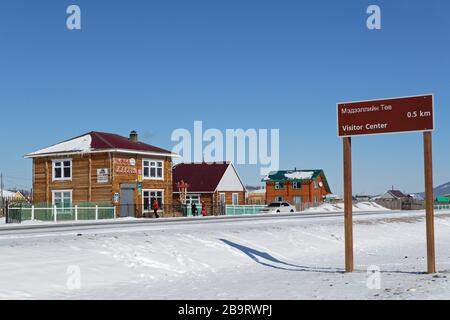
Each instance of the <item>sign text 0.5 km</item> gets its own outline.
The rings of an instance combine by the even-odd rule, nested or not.
[[[363,135],[381,134],[420,131],[430,131],[434,130],[434,118],[433,95],[418,96],[368,101],[343,103],[337,104],[338,122],[338,137],[347,137]]]

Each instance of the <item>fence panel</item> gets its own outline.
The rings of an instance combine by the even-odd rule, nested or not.
[[[261,213],[261,210],[267,206],[263,205],[227,205],[225,209],[225,213],[227,216],[246,215],[252,215]]]
[[[434,206],[435,210],[450,210],[450,204],[437,204]]]
[[[8,207],[9,217],[5,223],[19,223],[26,221],[59,222],[82,220],[88,221],[110,219],[115,219],[115,207],[111,206],[76,206],[64,208],[59,208],[55,206],[44,206],[40,205],[36,206],[19,206],[13,205]]]

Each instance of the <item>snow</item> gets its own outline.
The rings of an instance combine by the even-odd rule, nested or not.
[[[264,194],[266,193],[266,189],[257,189],[255,190],[250,191],[247,193],[252,194]]]
[[[14,192],[13,192],[6,190],[0,190],[0,198],[3,193],[3,197],[6,198],[12,198],[14,197],[16,193]]]
[[[287,179],[296,180],[302,180],[311,179],[314,174],[314,172],[303,172],[295,171],[297,172],[288,173],[284,174]]]
[[[283,217],[211,222],[201,219],[196,222],[163,222],[150,225],[90,228],[82,230],[62,231],[0,233],[0,255],[2,259],[0,266],[0,299],[196,299],[446,299],[450,299],[450,286],[447,277],[450,264],[450,211],[437,214],[436,221],[437,265],[442,272],[435,276],[423,274],[426,269],[425,230],[424,212],[384,212],[363,216],[355,215],[354,233],[356,273],[343,274],[344,232],[342,217]],[[381,269],[381,289],[370,289],[367,285],[368,276],[367,269],[374,264]],[[80,288],[72,286],[79,278]]]
[[[70,152],[87,152],[91,150],[92,136],[89,134],[83,136],[64,142],[42,149],[32,153],[28,154],[28,156],[33,156],[41,154],[57,153]]]
[[[307,210],[304,211],[309,213],[313,212],[317,213],[322,212],[343,212],[344,210],[344,205],[343,203],[339,203],[333,204],[326,203],[321,205],[317,207],[307,209]],[[371,211],[389,211],[391,210],[381,206],[374,202],[360,202],[358,203],[353,205],[353,211],[358,212]]]

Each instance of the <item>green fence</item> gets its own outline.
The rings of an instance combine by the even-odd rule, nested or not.
[[[193,216],[192,211],[191,205],[182,205],[182,208],[183,216],[187,217],[191,217]],[[201,215],[202,210],[202,206],[199,204],[196,205],[197,211],[197,216],[201,216],[202,214]]]
[[[107,205],[87,203],[83,203],[78,205],[63,208],[55,206],[50,206],[46,204],[28,205],[11,205],[8,209],[9,221],[12,223],[20,223],[26,221],[59,222],[70,221],[102,220],[109,219],[114,219],[116,216],[116,211],[115,207],[111,205]]]
[[[435,210],[450,210],[450,204],[435,204],[434,206]]]
[[[227,205],[225,211],[225,212],[227,216],[243,215],[252,215],[261,213],[261,210],[267,206],[263,205]]]

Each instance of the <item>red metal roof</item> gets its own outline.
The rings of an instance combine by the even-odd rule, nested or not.
[[[92,139],[91,148],[95,150],[112,149],[121,149],[141,151],[167,154],[171,154],[171,152],[167,150],[150,145],[145,143],[139,142],[134,142],[127,138],[116,134],[100,132],[93,131],[89,133]]]
[[[197,192],[214,192],[230,164],[231,163],[225,162],[219,163],[193,163],[176,165],[173,169],[173,191],[178,193],[177,183],[183,181],[189,184],[188,193]]]

